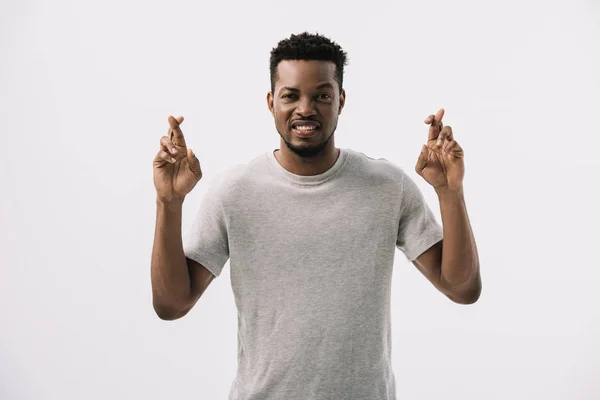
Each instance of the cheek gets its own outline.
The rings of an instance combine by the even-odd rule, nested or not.
[[[275,118],[277,123],[282,125],[287,124],[287,123],[291,117],[292,113],[289,108],[282,107],[278,107],[274,109],[275,113]]]
[[[335,104],[328,104],[326,105],[325,105],[319,109],[320,114],[326,117],[330,122],[334,122],[338,115],[338,112],[339,106]]]

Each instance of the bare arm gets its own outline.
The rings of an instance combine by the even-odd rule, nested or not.
[[[471,304],[477,301],[482,291],[482,285],[479,264],[479,260],[475,240],[468,217],[462,190],[454,192],[438,191],[440,203],[444,234],[444,240],[437,243],[418,257],[413,263],[434,285],[438,289],[453,301],[462,304]]]
[[[161,319],[170,320],[181,318],[191,309],[214,278],[213,274],[200,264],[185,257],[183,249],[181,229],[182,215],[182,201],[176,201],[168,202],[157,200],[157,210],[155,234],[151,263],[151,273],[153,304],[154,310]]]
[[[443,227],[443,240],[429,249],[413,262],[425,276],[440,290],[456,303],[469,304],[476,302],[480,296],[482,288],[479,259],[476,244],[467,213],[463,190],[464,164],[464,151],[456,141],[450,126],[443,126],[442,119],[446,110],[441,109],[434,115],[430,115],[424,122],[430,125],[427,145],[423,146],[415,168],[416,172],[435,188],[439,198]]]
[[[475,300],[479,297],[481,290],[481,281],[479,265],[479,259],[475,240],[467,213],[463,189],[454,191],[450,190],[435,191],[438,193],[444,232],[444,244],[442,254],[440,281],[444,287],[451,291],[455,291],[457,296],[469,298]]]
[[[214,277],[204,266],[185,257],[183,248],[181,230],[183,201],[185,197],[202,177],[202,173],[199,161],[192,150],[188,148],[180,125],[183,121],[183,117],[176,118],[168,116],[169,126],[168,136],[163,136],[160,140],[160,149],[153,160],[154,182],[157,193],[157,209],[155,233],[151,262],[151,273],[153,308],[161,319],[170,320],[181,318],[192,308]]]

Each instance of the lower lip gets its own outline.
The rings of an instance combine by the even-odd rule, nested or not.
[[[294,129],[292,129],[294,133],[295,134],[299,137],[304,138],[308,138],[314,136],[319,130],[320,129],[316,129],[311,131],[301,131]]]

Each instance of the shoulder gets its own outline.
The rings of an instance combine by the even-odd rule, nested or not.
[[[257,180],[264,175],[264,153],[246,162],[231,164],[218,171],[213,177],[208,185],[208,189],[213,195],[218,197],[223,200],[227,199],[236,198],[248,191],[248,189],[254,186]]]
[[[402,187],[404,178],[406,174],[405,170],[399,165],[385,158],[380,157],[378,158],[356,150],[348,149],[351,162],[354,168],[367,176],[367,178],[372,179],[376,182],[385,182]]]

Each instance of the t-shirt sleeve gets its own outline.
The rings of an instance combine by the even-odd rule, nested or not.
[[[432,211],[426,202],[422,193],[412,178],[403,172],[400,218],[397,239],[397,248],[403,252],[408,261],[412,262],[420,255],[436,243],[443,239],[443,227],[437,221]]]
[[[228,233],[221,200],[221,191],[219,183],[215,180],[209,187],[201,201],[199,208],[191,227],[183,237],[183,247],[185,256],[199,263],[209,270],[215,277],[219,276],[223,268],[229,257]]]

